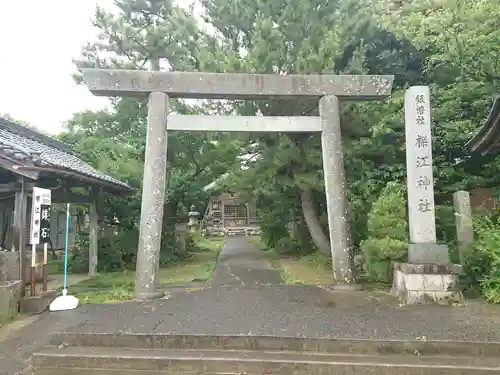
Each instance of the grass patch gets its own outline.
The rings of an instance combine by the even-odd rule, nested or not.
[[[249,241],[263,252],[273,267],[280,270],[281,280],[283,284],[326,285],[334,283],[331,258],[323,255],[317,252],[304,256],[293,256],[285,254],[279,254],[273,249],[268,248],[263,242],[259,236],[252,236]],[[361,277],[357,279],[357,283],[362,284],[364,289],[371,290],[387,290],[391,285],[372,282]]]
[[[283,283],[288,284],[323,285],[333,284],[333,276],[332,263],[330,258],[318,253],[314,253],[301,257],[291,257],[281,258],[279,261],[281,265]],[[377,291],[386,291],[392,284],[377,283],[362,277],[358,277],[356,282],[362,285],[363,289]]]
[[[120,287],[114,290],[102,291],[97,291],[77,292],[72,294],[79,299],[80,304],[105,304],[116,303],[125,301],[133,299],[133,288]]]
[[[299,283],[309,285],[320,285],[331,284],[333,281],[333,275],[331,263],[331,259],[318,253],[314,253],[309,255],[301,257],[293,257],[283,258],[280,260],[282,268],[287,275],[287,279],[295,280],[295,284]]]
[[[304,284],[299,280],[294,277],[294,276],[289,273],[284,269],[281,269],[280,271],[280,275],[282,284],[289,285]]]
[[[184,284],[192,282],[204,282],[210,280],[216,267],[217,259],[223,244],[223,238],[204,238],[199,241],[198,245],[199,251],[194,253],[192,257],[187,261],[182,263],[174,264],[161,268],[158,275],[158,279],[162,285],[167,285]],[[72,293],[78,298],[82,304],[86,304],[115,303],[132,299],[135,282],[135,271],[124,271],[120,272],[106,273],[78,283],[71,286]]]
[[[219,253],[222,248],[224,241],[225,237],[212,237],[208,238],[199,236],[201,237],[196,241],[198,249],[202,252],[215,252]]]
[[[266,257],[275,268],[280,269],[281,279],[284,284],[297,284],[316,285],[331,284],[333,280],[333,275],[331,263],[331,259],[318,253],[314,253],[306,256],[299,257],[279,254],[273,249],[268,248],[262,241],[260,237],[256,236],[252,236],[249,241],[265,253]]]
[[[248,239],[249,242],[255,246],[260,250],[265,251],[273,251],[265,245],[260,236],[249,236]]]
[[[280,261],[281,260],[281,256],[273,249],[266,246],[259,236],[249,236],[248,239],[250,243],[254,245],[257,249],[261,250],[265,256],[266,259],[270,262],[273,267],[278,269],[282,269],[282,265]]]

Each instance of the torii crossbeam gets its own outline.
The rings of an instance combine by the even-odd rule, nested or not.
[[[333,261],[333,273],[336,284],[340,286],[350,286],[354,283],[350,256],[351,250],[351,239],[347,213],[347,203],[339,110],[339,100],[375,100],[387,97],[392,91],[393,76],[363,75],[288,75],[179,72],[158,72],[115,70],[83,69],[84,80],[92,93],[101,96],[149,96],[148,123],[142,197],[140,231],[135,296],[138,300],[152,299],[162,295],[156,289],[156,277],[158,268],[165,193],[167,146],[167,130],[203,131],[268,132],[320,132],[322,141],[323,163],[331,250]],[[307,97],[319,99],[319,117],[271,117],[257,116],[253,117],[231,116],[168,116],[168,97],[207,99],[250,99]]]

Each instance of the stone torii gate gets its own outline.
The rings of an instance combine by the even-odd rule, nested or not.
[[[393,76],[304,75],[238,74],[183,72],[158,72],[115,70],[83,69],[84,80],[92,93],[99,96],[149,96],[148,123],[143,184],[135,297],[139,300],[153,299],[162,295],[156,289],[156,276],[158,267],[163,215],[166,175],[167,141],[167,130],[215,132],[219,131],[256,132],[320,132],[321,137],[330,244],[333,261],[333,273],[336,284],[340,286],[348,286],[354,282],[350,257],[351,243],[350,229],[347,217],[347,203],[339,111],[339,100],[370,100],[381,99],[391,94]],[[319,117],[205,116],[168,115],[168,97],[206,99],[262,99],[272,97],[306,97],[319,99]]]

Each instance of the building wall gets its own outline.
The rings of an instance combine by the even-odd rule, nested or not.
[[[59,207],[53,206],[51,217],[51,240],[52,248],[57,249],[63,249],[65,245],[66,215],[65,209],[61,210]],[[4,243],[4,231],[7,226],[13,226],[14,210],[14,198],[6,200],[0,201],[0,244]],[[24,230],[24,236],[27,245],[30,245],[31,208],[31,198],[28,196],[26,209],[27,213]],[[70,223],[70,234],[69,239],[70,243],[74,243],[77,234],[76,227],[76,211],[74,207],[70,209],[72,215]],[[37,248],[43,248],[43,245],[38,245]],[[63,205],[57,205],[62,208]]]
[[[210,226],[216,222],[216,221],[221,223],[222,227],[236,227],[249,226],[257,224],[256,211],[255,206],[251,204],[247,210],[246,204],[235,194],[224,193],[219,195],[211,197],[205,218],[205,222]],[[217,211],[213,210],[217,207]]]

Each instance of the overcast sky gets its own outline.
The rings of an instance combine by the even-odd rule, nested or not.
[[[89,40],[96,37],[90,21],[97,3],[104,6],[112,4],[112,0],[0,0],[0,113],[8,113],[17,119],[26,121],[40,129],[52,134],[59,132],[62,128],[62,123],[71,117],[72,113],[88,109],[94,110],[106,107],[107,99],[92,96],[85,87],[76,85],[70,75],[76,71],[71,59],[78,57],[82,46]]]
[[[80,87],[73,82],[71,75],[75,69],[71,59],[78,56],[82,45],[95,34],[91,26],[90,20],[97,2],[106,3],[110,0],[44,0],[0,1],[0,113],[10,113],[14,118],[26,121],[49,133],[56,133],[61,130],[61,124],[75,112],[86,109],[98,109],[106,105],[106,99],[93,97],[84,87]]]

